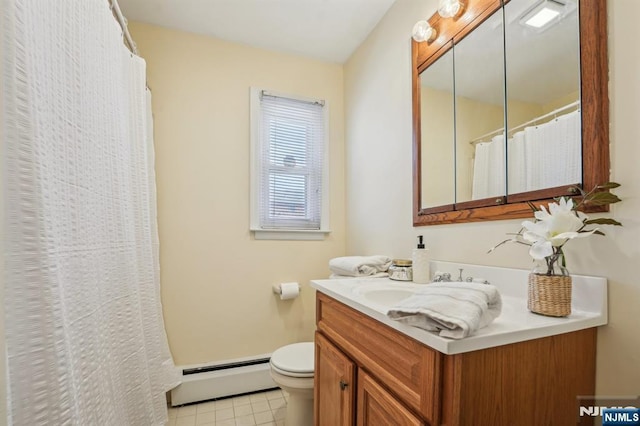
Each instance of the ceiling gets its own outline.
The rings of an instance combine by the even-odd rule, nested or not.
[[[131,21],[138,21],[209,36],[261,48],[305,56],[331,62],[344,63],[374,28],[395,0],[118,0],[124,15]]]

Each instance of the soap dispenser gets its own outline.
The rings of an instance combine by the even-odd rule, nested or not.
[[[417,247],[413,251],[412,259],[413,277],[413,283],[425,284],[430,282],[430,271],[429,264],[428,251],[425,247],[423,240],[423,236],[419,234]]]

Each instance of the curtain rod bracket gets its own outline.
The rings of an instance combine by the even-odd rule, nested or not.
[[[122,13],[117,0],[108,0],[110,8],[113,14],[121,28],[123,37],[125,43],[133,54],[138,55],[137,47],[127,27],[128,21]]]

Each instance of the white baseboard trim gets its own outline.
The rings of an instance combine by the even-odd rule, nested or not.
[[[204,371],[191,374],[183,374],[182,383],[171,391],[171,405],[176,406],[219,398],[264,390],[278,387],[270,375],[270,366],[269,361],[251,365],[218,369],[214,371]],[[222,364],[208,366],[216,369],[221,365],[233,363],[233,361]],[[190,368],[184,365],[183,370],[187,370]],[[206,366],[197,366],[201,368]]]

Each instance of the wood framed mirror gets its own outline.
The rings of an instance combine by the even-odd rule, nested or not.
[[[472,41],[479,33],[491,33],[494,39],[500,31],[505,39],[496,42],[509,46],[509,23],[521,18],[523,10],[528,11],[528,4],[536,6],[543,1],[523,0],[463,0],[464,8],[458,17],[443,19],[436,13],[428,21],[438,34],[434,41],[426,42],[412,42],[413,124],[413,226],[519,218],[532,216],[528,202],[543,203],[560,196],[572,195],[576,185],[588,190],[609,180],[609,126],[607,33],[606,0],[558,0],[564,4],[575,5],[576,54],[576,90],[568,94],[558,92],[558,97],[568,101],[569,106],[578,105],[575,114],[581,119],[576,130],[582,138],[578,141],[576,165],[572,176],[557,184],[552,179],[526,188],[516,174],[520,165],[508,156],[515,152],[508,144],[518,128],[522,128],[532,120],[519,119],[514,107],[516,90],[509,83],[515,79],[511,70],[517,68],[516,60],[509,62],[509,48],[504,53],[504,88],[502,101],[491,100],[494,112],[478,114],[484,127],[502,129],[487,117],[500,115],[500,108],[504,108],[503,157],[502,168],[491,168],[504,179],[501,191],[488,192],[488,197],[470,196],[473,191],[469,185],[473,165],[465,166],[469,161],[465,156],[470,143],[464,129],[460,130],[459,123],[468,121],[461,108],[463,104],[462,92],[464,85],[460,82],[461,68],[468,62],[472,64],[470,68],[479,73],[480,62],[469,61],[461,53],[474,50],[466,46],[480,45]],[[434,83],[436,75],[444,76],[443,70],[450,70],[459,82]],[[442,131],[432,127],[434,122],[455,122],[458,129]],[[438,108],[432,108],[423,102],[427,94],[437,101]],[[438,134],[440,147],[436,151],[433,137]],[[543,76],[551,87],[556,79]],[[496,66],[500,60],[494,55],[490,62]],[[497,86],[493,86],[492,94],[502,90]],[[459,109],[451,116],[452,105]],[[561,70],[572,68],[562,63]],[[447,191],[443,187],[452,188],[453,195]],[[530,56],[535,59],[537,54],[532,50]],[[571,96],[579,98],[577,102],[570,100]],[[518,10],[525,1],[524,9]]]

